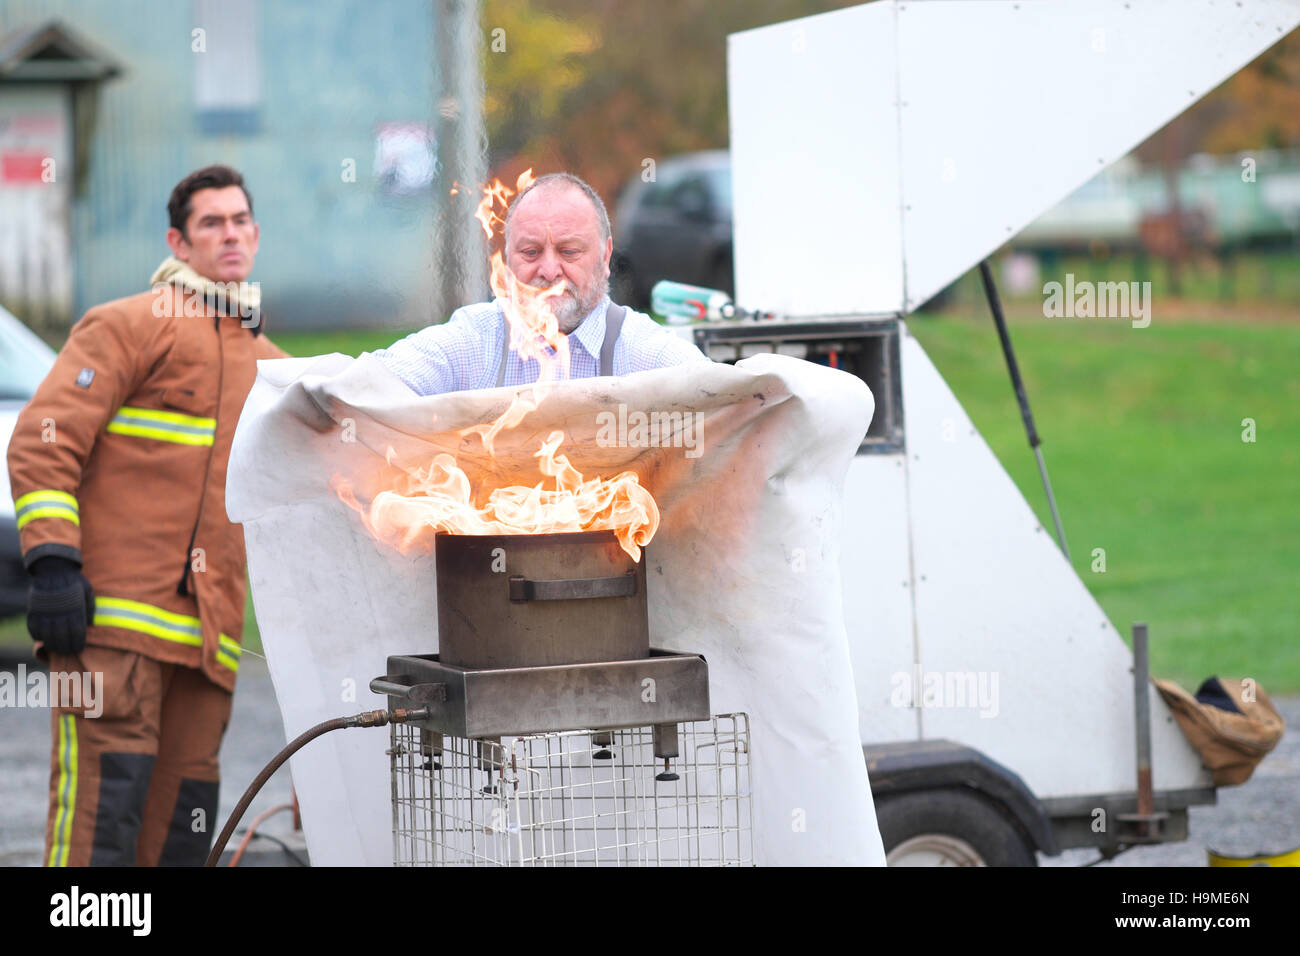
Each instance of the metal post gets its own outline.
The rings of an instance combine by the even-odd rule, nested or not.
[[[1133,635],[1135,712],[1137,760],[1137,810],[1139,834],[1143,836],[1150,835],[1148,824],[1154,810],[1151,753],[1150,713],[1148,688],[1149,676],[1148,635],[1146,623],[1134,623],[1132,630]]]
[[[1030,445],[1034,453],[1054,523],[1059,544],[1066,557],[1070,560],[1068,547],[1041,449],[1041,442],[1035,427],[1027,396],[1011,343],[1002,308],[988,260],[980,262],[980,271],[987,300],[991,309]]]
[[[440,321],[461,305],[482,300],[489,293],[487,273],[488,251],[482,228],[473,216],[479,197],[477,187],[487,179],[486,155],[487,145],[483,111],[482,39],[479,0],[439,0],[436,6],[435,151],[437,162],[434,182],[433,289],[429,322]],[[453,182],[468,187],[451,194]]]

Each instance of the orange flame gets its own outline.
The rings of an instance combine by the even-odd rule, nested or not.
[[[350,483],[337,474],[331,486],[343,501],[358,512],[365,527],[377,539],[405,553],[432,545],[432,533],[438,530],[459,534],[530,534],[596,530],[613,530],[622,548],[637,561],[657,529],[660,517],[656,502],[634,472],[625,471],[610,479],[584,479],[564,455],[555,454],[565,435],[554,430],[537,453],[542,473],[555,480],[552,489],[539,482],[532,486],[512,486],[491,490],[484,505],[476,505],[470,480],[450,453],[437,454],[428,467],[405,475],[402,490],[381,490],[366,508],[357,501]]]
[[[622,548],[637,561],[658,528],[660,517],[656,501],[631,470],[612,477],[586,479],[559,450],[566,437],[562,430],[552,431],[538,450],[539,471],[552,482],[492,488],[480,506],[468,477],[449,453],[436,454],[429,466],[402,474],[393,489],[379,492],[366,508],[356,499],[350,483],[337,474],[330,485],[343,502],[358,512],[368,532],[406,554],[416,547],[431,548],[434,530],[463,534],[531,534],[603,530],[613,530]],[[500,249],[491,256],[491,286],[507,317],[512,352],[540,363],[539,379],[535,384],[515,391],[508,409],[493,422],[461,429],[460,436],[478,435],[489,455],[495,457],[495,439],[503,430],[515,427],[537,408],[554,382],[569,378],[570,358],[567,334],[562,333],[549,301],[566,291],[563,280],[550,288],[538,288],[520,281],[506,265]],[[510,197],[524,190],[535,181],[530,168],[518,177],[514,191],[497,180],[485,187],[475,214],[490,242],[503,224]]]
[[[513,192],[497,179],[492,186],[484,186],[484,195],[475,212],[475,216],[480,222],[484,229],[489,243],[493,239],[497,224],[504,226],[504,219],[493,211],[493,206],[498,203],[505,209]]]

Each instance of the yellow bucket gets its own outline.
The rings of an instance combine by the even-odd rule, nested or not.
[[[1259,855],[1247,857],[1235,857],[1223,855],[1207,848],[1208,863],[1209,867],[1249,867],[1256,866],[1279,867],[1300,867],[1300,847],[1275,855]]]

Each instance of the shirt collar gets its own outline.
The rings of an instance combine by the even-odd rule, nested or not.
[[[610,299],[607,294],[568,337],[576,339],[585,351],[598,362],[605,337],[607,308],[610,303]],[[497,299],[496,304],[504,319],[505,300]]]
[[[584,349],[592,358],[599,360],[606,332],[606,313],[610,300],[607,295],[586,317],[580,325],[570,334],[571,339],[575,336]]]

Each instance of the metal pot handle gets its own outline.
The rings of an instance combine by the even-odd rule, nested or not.
[[[409,676],[399,674],[373,678],[369,685],[371,691],[377,694],[405,698],[417,703],[428,703],[445,702],[447,698],[447,685],[443,683],[413,682]]]
[[[632,596],[637,593],[636,570],[629,570],[619,577],[587,579],[531,580],[519,576],[510,576],[509,581],[509,596],[511,601],[520,602],[535,600],[570,600]]]

